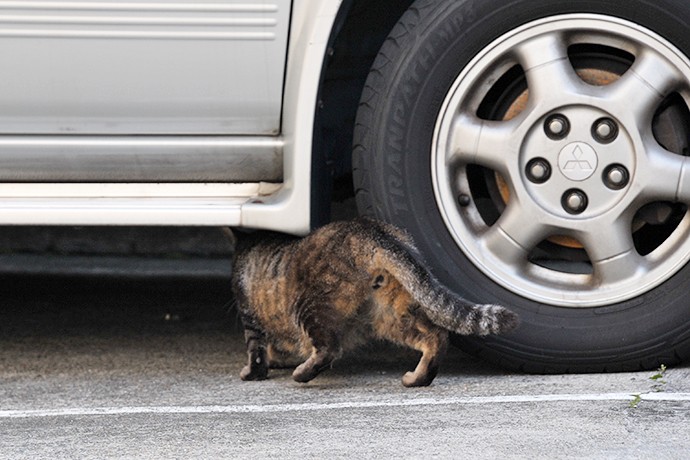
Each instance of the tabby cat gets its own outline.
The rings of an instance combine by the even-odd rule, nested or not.
[[[291,359],[303,361],[292,373],[297,382],[309,382],[342,354],[372,339],[383,339],[414,348],[423,354],[415,370],[404,375],[402,381],[404,386],[427,386],[435,377],[447,347],[448,330],[464,335],[498,334],[512,330],[518,323],[516,314],[501,306],[471,304],[454,294],[438,282],[424,265],[410,237],[403,231],[391,225],[368,218],[359,218],[355,220],[328,224],[302,239],[268,232],[257,232],[239,240],[233,272],[233,289],[245,331],[248,360],[240,375],[243,380],[261,380],[267,377],[269,367],[281,367]]]

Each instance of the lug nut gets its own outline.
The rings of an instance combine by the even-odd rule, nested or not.
[[[560,114],[556,114],[550,116],[545,120],[544,127],[546,135],[550,138],[556,140],[562,139],[566,137],[570,130],[570,124],[567,118]]]
[[[627,169],[621,165],[615,164],[611,165],[604,170],[603,177],[604,182],[607,187],[614,190],[618,190],[624,188],[629,182],[629,174]]]
[[[587,208],[588,200],[586,195],[583,191],[576,189],[570,189],[563,194],[561,202],[563,207],[568,213],[573,214],[580,214]]]
[[[594,123],[592,127],[592,135],[596,141],[600,143],[605,144],[612,142],[617,136],[619,131],[616,122],[609,118],[601,118]]]
[[[526,173],[527,177],[531,182],[539,184],[546,182],[550,178],[551,174],[551,167],[549,163],[546,159],[542,158],[536,158],[529,161],[526,168]]]
[[[470,205],[471,201],[471,199],[469,195],[463,193],[458,195],[458,204],[462,207],[466,207]]]
[[[555,119],[550,120],[548,127],[550,133],[554,135],[559,135],[563,133],[566,127],[566,126],[562,119],[557,118],[553,118]]]

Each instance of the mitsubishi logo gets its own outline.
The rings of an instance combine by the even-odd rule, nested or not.
[[[563,170],[568,170],[579,169],[583,170],[590,171],[594,169],[589,161],[585,158],[585,154],[580,145],[576,145],[574,151],[573,149],[570,155],[571,158],[566,160],[563,166]]]
[[[574,181],[582,181],[592,176],[595,171],[598,164],[598,158],[596,152],[590,145],[583,142],[574,142],[564,147],[559,154],[558,161],[559,168],[562,174],[567,178]]]

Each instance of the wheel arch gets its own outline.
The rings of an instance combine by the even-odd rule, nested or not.
[[[381,46],[398,20],[413,2],[413,0],[343,0],[332,27],[324,58],[315,110],[311,162],[311,227],[315,228],[328,222],[330,218],[330,204],[335,192],[337,198],[351,195],[351,152],[355,118],[361,94],[372,64]]]

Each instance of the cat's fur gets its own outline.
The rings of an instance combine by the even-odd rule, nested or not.
[[[423,354],[415,370],[405,374],[402,381],[405,386],[428,386],[437,374],[440,362],[446,351],[449,330],[464,335],[485,335],[511,331],[517,324],[517,315],[501,306],[471,304],[454,294],[438,282],[424,265],[409,235],[395,227],[369,218],[360,218],[355,220],[328,224],[302,239],[262,231],[239,240],[233,272],[233,288],[245,330],[248,360],[240,375],[243,380],[259,380],[267,377],[269,367],[278,367],[288,358],[304,360],[292,373],[297,382],[306,382],[314,378],[344,352],[373,339],[384,339],[419,350]]]

